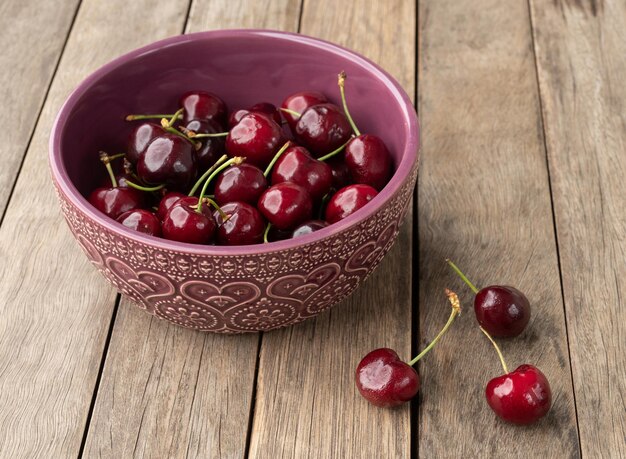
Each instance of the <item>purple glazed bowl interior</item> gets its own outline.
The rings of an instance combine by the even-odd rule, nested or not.
[[[361,56],[331,43],[300,35],[264,30],[223,30],[173,37],[134,51],[115,60],[101,68],[81,83],[64,104],[53,127],[50,143],[50,161],[53,178],[61,199],[71,205],[84,219],[104,228],[117,237],[160,249],[209,256],[234,255],[246,256],[288,250],[320,242],[336,233],[358,225],[377,212],[410,181],[417,168],[419,133],[415,111],[409,98],[395,80],[379,67]],[[132,231],[96,211],[85,198],[106,175],[97,158],[98,151],[119,152],[125,150],[126,139],[133,124],[123,120],[126,113],[175,112],[181,93],[198,89],[214,92],[224,100],[230,110],[247,107],[257,102],[266,101],[278,105],[291,93],[304,90],[321,91],[334,103],[340,104],[337,75],[343,69],[347,74],[346,92],[351,112],[360,131],[378,135],[384,140],[393,157],[395,173],[388,185],[369,204],[346,219],[317,232],[298,238],[261,245],[229,247],[191,245],[152,237]]]

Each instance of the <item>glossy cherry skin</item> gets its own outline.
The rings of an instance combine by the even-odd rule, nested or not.
[[[94,190],[90,195],[88,199],[91,204],[109,217],[116,219],[122,214],[128,211],[142,207],[146,204],[143,193],[137,190],[130,188],[114,187],[102,187]]]
[[[332,187],[337,190],[338,190],[353,183],[351,177],[350,172],[347,167],[342,157],[337,157],[329,159],[325,162],[330,166],[332,174]]]
[[[311,219],[312,213],[312,201],[310,196],[306,189],[299,185],[289,182],[284,182],[272,186],[265,191],[259,199],[257,207],[266,219],[279,230],[289,230],[294,228],[304,221]]]
[[[197,212],[195,208],[198,202],[198,198],[192,197],[186,197],[180,199],[170,208],[162,222],[162,233],[164,238],[175,241],[200,244],[208,244],[213,240],[216,228],[216,224],[209,204],[202,204],[201,212]]]
[[[298,226],[293,232],[292,237],[294,238],[308,234],[312,233],[318,230],[329,226],[328,223],[322,220],[310,220]]]
[[[156,214],[160,221],[163,221],[167,213],[172,206],[179,200],[188,196],[185,193],[175,192],[168,192],[162,196],[157,209]]]
[[[261,243],[263,240],[263,236],[266,224],[262,216],[258,210],[250,204],[242,202],[232,202],[221,206],[222,211],[229,217],[225,222],[218,211],[214,211],[214,216],[217,226],[217,242],[221,245],[248,245]]]
[[[314,202],[318,202],[329,192],[332,185],[332,171],[329,165],[325,163],[312,158],[310,154],[304,147],[294,146],[285,150],[274,165],[271,176],[271,183],[275,184],[283,182],[293,182],[305,188],[309,193]]]
[[[174,134],[166,133],[155,138],[142,153],[137,164],[137,174],[145,183],[155,185],[164,184],[175,190],[184,190],[190,187],[196,176],[196,165],[194,147],[186,140]]]
[[[150,235],[159,237],[161,234],[161,223],[154,213],[144,209],[134,209],[121,214],[116,220],[130,229]]]
[[[549,412],[552,400],[551,390],[548,380],[540,370],[534,366],[526,364],[520,366],[513,372],[491,379],[486,386],[486,395],[487,401],[492,410],[503,420],[517,424],[529,424],[535,422]]]
[[[250,112],[254,112],[263,113],[271,117],[278,125],[282,125],[282,118],[280,113],[277,109],[275,105],[267,102],[261,102],[252,106],[248,109]]]
[[[199,139],[201,142],[201,148],[195,151],[197,166],[200,171],[204,171],[214,165],[217,160],[225,153],[225,141],[223,137],[209,137]],[[210,134],[223,132],[222,127],[213,121],[205,120],[192,120],[186,124],[185,128],[200,134]]]
[[[289,239],[293,237],[293,230],[282,230],[278,229],[274,226],[271,226],[267,236],[268,242],[272,242]]]
[[[304,91],[295,93],[289,96],[282,102],[281,107],[282,108],[288,109],[300,114],[304,113],[308,108],[314,105],[322,104],[328,102],[328,99],[322,93],[311,91]],[[293,132],[295,129],[296,124],[299,118],[287,112],[283,112],[283,116],[289,125]]]
[[[216,95],[208,92],[200,91],[187,92],[180,100],[180,105],[184,110],[184,116],[183,121],[186,123],[192,120],[210,120],[215,122],[222,128],[226,125],[227,117],[227,109],[225,103]]]
[[[265,167],[269,164],[277,150],[285,143],[284,134],[281,127],[269,117],[264,114],[251,112],[243,117],[238,124],[233,127],[226,138],[226,150],[228,155],[232,157],[239,156],[246,157],[246,161],[261,168]]]
[[[495,285],[486,287],[480,290],[475,297],[474,302],[474,308],[477,320],[482,327],[491,335],[495,337],[505,338],[517,336],[522,333],[529,322],[531,313],[531,309],[530,304],[526,296],[522,292],[512,287]]]
[[[390,177],[392,168],[391,157],[387,148],[384,143],[379,137],[368,134],[362,134],[352,139],[346,146],[344,153],[345,163],[350,173],[353,182],[356,183],[369,185],[380,191],[387,183]]]
[[[369,185],[355,184],[343,188],[333,195],[326,206],[325,215],[325,219],[331,224],[341,220],[352,214],[364,206],[377,195],[377,191]]]
[[[250,113],[250,111],[246,109],[239,109],[230,113],[229,117],[228,118],[228,125],[229,129],[232,129],[235,125],[239,123],[244,116]]]
[[[334,104],[324,103],[325,104],[314,105],[306,109],[296,124],[294,135],[297,142],[305,147],[317,157],[321,156],[335,150],[348,141],[352,133],[352,129],[346,117],[341,109]]]
[[[216,202],[220,205],[238,201],[256,205],[260,196],[268,187],[267,181],[262,171],[258,167],[245,163],[232,166],[226,169],[217,177],[214,187],[214,194]]]
[[[126,159],[133,165],[137,164],[140,155],[146,148],[150,142],[158,136],[164,133],[162,127],[154,123],[144,122],[134,128],[129,135],[127,144]]]
[[[381,407],[395,407],[401,405],[410,400],[416,395],[420,387],[420,378],[414,368],[402,361],[394,350],[386,348],[381,348],[370,352],[360,362],[356,370],[356,385],[361,395],[372,404]]]

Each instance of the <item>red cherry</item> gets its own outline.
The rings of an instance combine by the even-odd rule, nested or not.
[[[346,117],[343,113],[340,108],[333,104],[325,103],[309,107],[301,116],[296,124],[294,135],[297,141],[318,157],[331,152],[335,150],[347,142],[352,134],[352,129]]]
[[[246,109],[239,109],[230,113],[229,117],[228,118],[228,125],[229,129],[231,129],[240,122],[242,118],[246,115],[250,113],[250,111]]]
[[[105,188],[98,188],[91,193],[88,199],[91,204],[103,213],[110,217],[115,219],[125,212],[135,209],[143,207],[145,203],[143,193],[137,190],[131,188],[111,187]]]
[[[355,184],[343,188],[333,195],[326,206],[325,217],[326,221],[332,224],[345,218],[352,214],[364,206],[377,195],[377,191],[369,185]]]
[[[129,135],[126,157],[131,164],[136,165],[139,159],[140,154],[144,151],[150,142],[158,136],[163,134],[164,132],[163,128],[156,124],[148,122],[140,124],[133,129]]]
[[[245,202],[254,205],[256,205],[260,196],[267,188],[267,181],[262,171],[257,167],[246,163],[232,166],[225,170],[217,177],[214,188],[214,193],[216,202],[221,205],[237,201]]]
[[[246,157],[246,161],[259,167],[263,168],[269,164],[278,148],[284,143],[284,135],[281,127],[268,116],[260,113],[249,113],[242,118],[238,124],[233,127],[226,138],[226,150],[229,156],[235,157],[240,156]]]
[[[328,223],[322,220],[310,220],[298,226],[293,232],[292,237],[294,238],[308,234],[309,234],[323,228],[329,226]]]
[[[220,127],[224,127],[226,124],[227,111],[225,103],[216,95],[208,92],[200,91],[194,91],[184,94],[180,100],[180,105],[184,110],[184,122],[186,123],[195,119],[215,121]]]
[[[282,124],[282,120],[280,112],[277,110],[276,106],[270,103],[266,102],[261,102],[256,104],[249,108],[249,112],[254,112],[263,113],[271,117],[273,121],[280,125]]]
[[[301,223],[311,218],[312,212],[312,201],[308,192],[302,186],[289,182],[284,182],[272,186],[265,191],[259,199],[257,206],[259,210],[268,221],[279,230],[287,230],[292,229]]]
[[[155,214],[147,210],[141,209],[134,209],[121,214],[117,219],[118,222],[133,230],[157,237],[161,235],[161,225],[159,220]]]
[[[164,184],[173,189],[187,189],[192,184],[196,174],[196,167],[194,149],[188,141],[176,135],[169,133],[164,133],[154,139],[142,153],[137,164],[137,174],[145,183],[158,185]]]
[[[464,274],[451,260],[446,260],[450,266],[464,281],[476,295],[474,301],[474,308],[477,319],[481,327],[485,329],[491,336],[502,338],[508,338],[520,335],[524,330],[530,321],[531,311],[530,303],[525,295],[514,287],[494,285],[483,288],[479,291]]]
[[[293,131],[295,131],[295,127],[299,118],[300,117],[288,112],[291,111],[300,114],[304,113],[311,106],[325,103],[329,101],[324,95],[318,92],[308,91],[304,91],[295,93],[287,97],[281,104],[281,108],[289,110],[290,111],[283,111],[283,116]]]
[[[387,183],[391,174],[392,164],[390,155],[384,143],[379,137],[368,134],[362,134],[349,141],[345,148],[345,163],[351,175],[352,181],[356,183],[369,185],[380,191]]]
[[[167,239],[182,242],[201,244],[207,244],[211,242],[215,234],[216,226],[211,210],[208,205],[203,204],[199,213],[197,210],[198,198],[192,197],[186,197],[180,199],[170,208],[162,222],[162,229],[163,237]]]
[[[197,161],[198,170],[205,170],[212,166],[225,152],[225,141],[223,137],[207,137],[202,139],[200,149],[196,150],[195,154]],[[191,120],[186,124],[185,129],[193,132],[197,134],[213,134],[222,132],[221,126],[214,121],[206,120]]]
[[[183,198],[187,197],[187,195],[179,192],[167,192],[161,199],[156,214],[160,221],[163,221],[167,213],[172,206],[179,200]]]
[[[526,364],[520,366],[514,371],[492,379],[488,383],[486,387],[486,395],[487,401],[492,410],[503,420],[517,424],[529,424],[535,422],[547,414],[550,409],[552,398],[550,385],[544,374],[534,366]]]
[[[220,245],[244,245],[257,244],[262,242],[265,225],[264,219],[256,208],[245,202],[230,202],[221,207],[222,212],[227,216],[226,222],[219,211],[214,211],[214,216],[217,226],[217,240]]]
[[[337,190],[345,187],[353,183],[348,169],[345,162],[340,158],[331,158],[325,162],[331,167],[332,177],[332,187]]]
[[[309,193],[314,202],[319,202],[330,190],[332,183],[332,172],[330,167],[325,163],[312,158],[309,152],[303,147],[295,146],[287,149],[279,158],[272,169],[271,182],[273,184],[284,182],[293,182],[305,188]]]

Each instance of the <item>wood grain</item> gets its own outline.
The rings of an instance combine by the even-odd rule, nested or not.
[[[3,0],[0,4],[0,43],[4,43],[0,57],[0,98],[4,107],[0,114],[0,156],[2,160],[0,171],[0,217],[4,212],[12,189],[57,63],[70,28],[79,0],[72,0],[61,2],[43,2],[36,0]]]
[[[123,299],[117,316],[85,446],[85,457],[196,457],[200,458],[223,457],[243,457],[245,450],[252,399],[259,340],[258,334],[227,336],[200,333],[174,326],[147,315]],[[296,0],[245,2],[238,3],[208,0],[194,0],[186,30],[192,32],[214,28],[263,27],[297,31],[300,3]]]
[[[378,269],[352,297],[328,312],[297,326],[263,335],[250,452],[250,458],[322,458],[331,457],[344,458],[410,457],[410,413],[408,405],[398,410],[381,410],[370,405],[358,395],[354,383],[354,371],[360,359],[373,348],[384,346],[393,347],[402,357],[409,358],[411,343],[411,218],[410,214],[396,244]],[[302,18],[302,33],[328,39],[357,50],[381,64],[401,82],[410,94],[414,94],[415,48],[415,11],[413,2],[399,1],[380,2],[370,1],[338,2],[326,0],[305,2]]]
[[[0,450],[4,457],[77,457],[116,296],[90,265],[69,232],[61,216],[51,183],[47,163],[47,141],[54,117],[68,93],[92,70],[119,54],[158,38],[181,31],[187,9],[187,2],[165,2],[155,9],[148,0],[132,2],[87,0],[82,3],[29,148],[0,232],[0,302],[3,306],[0,323]]]
[[[524,1],[483,0],[471,2],[444,0],[419,3],[419,108],[423,130],[423,156],[419,187],[419,195],[420,337],[422,346],[438,332],[447,315],[438,299],[444,286],[458,290],[466,312],[434,351],[419,364],[423,382],[419,412],[419,456],[424,457],[577,457],[579,453],[576,421],[551,206],[528,7]],[[533,308],[531,322],[522,336],[500,343],[511,370],[524,363],[536,364],[548,377],[553,391],[553,407],[545,419],[533,426],[522,428],[500,422],[487,405],[483,391],[488,380],[502,373],[495,351],[479,331],[473,313],[473,294],[445,266],[445,257],[453,258],[477,285],[512,284],[528,294]]]
[[[552,183],[568,327],[582,451],[585,457],[626,457],[626,323],[623,319],[624,297],[626,290],[626,155],[626,89],[623,83],[626,67],[624,48],[626,41],[626,5],[619,1],[544,2],[532,1],[533,29]]]

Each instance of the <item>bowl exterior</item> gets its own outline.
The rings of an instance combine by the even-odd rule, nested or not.
[[[417,175],[418,163],[416,159],[406,180],[383,206],[357,225],[348,227],[308,244],[266,253],[238,256],[202,254],[166,249],[137,240],[97,222],[73,203],[55,180],[55,186],[62,211],[72,233],[91,262],[114,287],[142,309],[158,317],[187,328],[220,333],[237,333],[263,331],[294,324],[322,312],[350,295],[365,278],[369,276],[392,246],[411,201]]]

